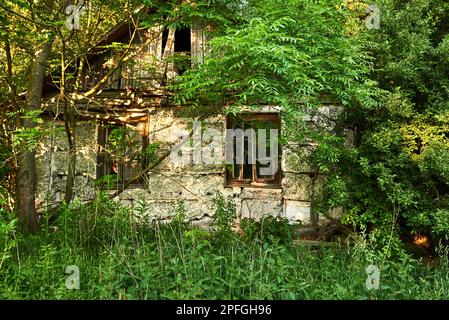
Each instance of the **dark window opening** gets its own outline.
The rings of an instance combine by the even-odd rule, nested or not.
[[[255,114],[247,114],[227,117],[227,152],[232,152],[232,155],[227,155],[227,160],[233,163],[227,163],[226,178],[226,185],[231,186],[272,187],[279,187],[280,183],[280,147],[278,141],[280,130],[280,115],[277,113],[259,113]]]
[[[183,29],[179,29],[175,30],[174,39],[174,46],[173,51],[176,53],[181,53],[190,54],[192,46],[191,45],[191,29],[189,28],[181,28]],[[162,33],[162,54],[163,54],[168,41],[169,33],[169,29],[165,29]]]
[[[191,30],[188,28],[185,28],[181,29],[177,29],[175,32],[174,52],[190,52],[191,50]]]
[[[182,28],[175,30],[173,42],[174,42],[174,46],[173,50],[174,56],[170,58],[173,62],[174,70],[178,75],[182,75],[185,71],[191,68],[191,52],[192,48],[191,39],[191,28]],[[165,29],[162,34],[162,56],[164,54],[168,40],[169,34],[169,29]]]
[[[175,54],[174,61],[174,66],[175,70],[178,75],[182,75],[186,71],[191,68],[191,30],[188,28],[182,28],[184,29],[179,29],[175,31],[174,49]]]

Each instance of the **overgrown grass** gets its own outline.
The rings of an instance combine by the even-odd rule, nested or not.
[[[7,225],[5,216],[0,225],[0,298],[5,299],[447,299],[449,295],[449,269],[446,256],[435,266],[429,268],[403,254],[395,258],[385,259],[366,242],[359,239],[346,247],[314,249],[293,245],[288,241],[277,241],[275,237],[241,237],[223,226],[221,232],[211,233],[193,228],[184,222],[185,208],[179,206],[177,216],[171,223],[158,223],[134,217],[130,211],[102,198],[91,206],[73,205],[69,208],[61,208],[56,222],[44,221],[40,234],[23,237],[16,234],[13,221]],[[366,286],[366,266],[376,264],[381,270],[380,290],[368,290]],[[80,290],[70,290],[66,289],[66,267],[76,265],[80,271]],[[218,215],[234,211],[222,198],[222,202],[217,208]]]

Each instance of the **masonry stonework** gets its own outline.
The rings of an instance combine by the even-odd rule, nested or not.
[[[141,213],[143,202],[147,219],[168,220],[173,214],[175,205],[181,200],[187,209],[189,220],[201,224],[209,223],[214,212],[213,201],[215,193],[219,192],[234,199],[239,218],[253,218],[258,219],[266,215],[286,217],[292,220],[300,220],[305,224],[310,223],[310,191],[312,187],[312,180],[307,168],[299,168],[288,155],[289,151],[284,146],[281,153],[285,155],[280,162],[282,171],[281,188],[225,187],[225,168],[223,164],[208,165],[187,163],[182,165],[175,163],[168,157],[144,177],[144,184],[138,187],[133,186],[122,192],[115,200]],[[45,129],[50,132],[40,142],[37,154],[38,183],[37,206],[42,211],[57,204],[64,198],[65,182],[67,175],[67,155],[68,149],[63,121],[45,121]],[[79,122],[77,128],[77,167],[75,181],[75,198],[82,202],[92,200],[96,195],[96,174],[98,145],[97,141],[98,123],[92,120]],[[182,135],[188,134],[192,127],[192,120],[178,117],[175,109],[163,108],[148,109],[148,130],[150,143],[161,142],[161,149],[170,148],[180,140]],[[226,124],[226,117],[218,116],[202,122],[202,129],[213,128],[220,131],[224,143]],[[183,152],[189,151],[189,145],[184,145]]]

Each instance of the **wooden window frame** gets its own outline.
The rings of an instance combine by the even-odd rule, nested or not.
[[[281,176],[282,172],[281,167],[281,146],[278,144],[277,172],[272,177],[262,178],[257,176],[257,164],[248,164],[240,165],[240,173],[238,178],[234,177],[233,173],[226,165],[226,176],[225,187],[243,187],[266,188],[276,189],[281,188]],[[281,132],[281,117],[280,113],[246,113],[235,116],[228,116],[226,120],[226,129],[236,129],[236,122],[242,120],[246,122],[257,121],[269,121],[276,124],[279,131],[279,137]],[[252,178],[248,179],[244,179],[243,171],[245,170],[245,166],[252,166],[251,173],[252,171]],[[235,141],[233,141],[233,150],[235,150]],[[256,147],[256,155],[257,153],[257,145]],[[234,153],[234,160],[236,155]],[[246,128],[242,129],[246,131]]]
[[[109,131],[107,127],[109,125],[117,127],[122,127],[127,125],[127,123],[121,122],[116,122],[102,121],[98,124],[97,137],[97,143],[98,147],[97,152],[97,163],[96,178],[100,179],[105,176],[113,174],[112,169],[112,165],[114,164],[114,160],[109,156],[103,152],[107,145],[108,141],[108,137]],[[143,150],[149,146],[149,140],[148,121],[138,121],[140,122],[128,123],[129,124],[134,125],[142,124],[142,130],[140,130],[142,139],[141,150]],[[130,179],[125,180],[118,173],[114,173],[118,175],[117,176],[117,184],[119,185],[124,184],[130,181]],[[146,184],[143,178],[135,182],[129,187],[141,187]],[[148,164],[145,158],[144,162],[140,161],[139,164],[143,171]],[[118,163],[117,166],[123,166],[123,163]],[[122,174],[123,174],[123,169],[121,170]],[[120,172],[120,169],[117,170]]]

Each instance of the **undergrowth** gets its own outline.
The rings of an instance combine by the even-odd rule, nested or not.
[[[449,269],[446,250],[441,249],[443,258],[434,266],[429,267],[405,254],[386,258],[361,236],[338,248],[311,248],[292,244],[291,235],[281,220],[268,219],[264,222],[246,221],[242,226],[243,236],[233,232],[229,226],[235,214],[231,200],[216,195],[216,230],[211,232],[198,229],[186,222],[188,213],[182,203],[173,208],[176,215],[172,222],[164,223],[150,219],[143,201],[134,211],[100,197],[96,203],[87,206],[75,203],[68,207],[61,207],[55,222],[43,217],[41,230],[38,234],[25,236],[17,234],[15,220],[3,212],[0,224],[0,299],[7,299],[443,299],[449,297]],[[366,267],[373,264],[380,269],[380,289],[368,290]],[[68,265],[79,268],[80,290],[69,290],[66,286]]]

